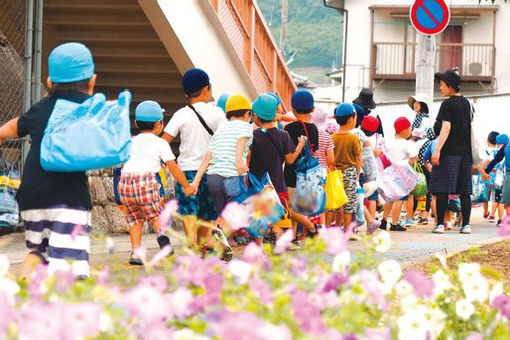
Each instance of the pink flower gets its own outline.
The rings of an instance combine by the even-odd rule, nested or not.
[[[267,282],[264,281],[257,277],[253,277],[249,282],[249,289],[257,294],[260,300],[265,304],[269,304],[273,302],[273,291],[272,289]]]
[[[341,273],[335,273],[327,277],[318,285],[319,287],[319,291],[322,293],[328,293],[331,291],[336,291],[339,286],[348,282],[348,276],[340,274]]]
[[[60,271],[56,271],[53,275],[56,277],[55,284],[55,290],[58,292],[63,292],[73,284],[75,280],[75,276],[72,271],[73,270],[62,271],[58,270]]]
[[[510,237],[510,215],[509,217],[508,215],[503,218],[500,226],[497,230],[498,236],[503,237]]]
[[[229,202],[226,206],[220,216],[228,223],[230,227],[233,231],[248,227],[249,225],[249,218],[247,213],[243,206],[236,202]]]
[[[149,276],[147,277],[143,277],[140,281],[139,285],[145,285],[150,287],[161,293],[162,293],[166,290],[167,286],[167,282],[165,278],[161,276]]]
[[[291,270],[292,274],[296,276],[300,277],[304,276],[307,272],[307,267],[308,261],[306,257],[302,256],[299,256],[295,257],[290,260],[292,265]]]
[[[367,339],[376,340],[390,340],[391,338],[391,331],[388,329],[367,329],[365,332],[365,336]]]
[[[171,294],[168,303],[170,307],[173,317],[178,319],[185,318],[193,314],[192,306],[194,302],[194,297],[191,291],[184,287],[179,287],[175,292]]]
[[[148,285],[138,285],[138,286],[125,293],[122,297],[122,303],[130,312],[132,316],[136,316],[143,320],[147,324],[154,322],[166,321],[171,314],[171,307],[164,295],[155,289]]]
[[[422,271],[416,270],[408,270],[404,275],[403,279],[412,285],[416,296],[424,298],[431,297],[434,291],[434,285],[433,281],[428,278]]]
[[[312,303],[307,294],[303,291],[297,290],[292,296],[292,300],[291,305],[293,309],[295,318],[300,324],[303,331],[304,332],[311,335],[320,335],[326,331],[326,327],[322,318],[320,310],[317,306]]]
[[[319,233],[323,241],[326,242],[327,246],[326,252],[332,255],[336,255],[342,252],[347,250],[347,245],[349,237],[349,232],[345,233],[342,229],[336,227],[332,228],[322,228]]]
[[[143,340],[152,340],[156,339],[161,340],[174,340],[173,333],[173,329],[169,328],[163,323],[155,323],[140,329],[139,334],[139,338]]]
[[[61,312],[62,306],[59,304],[54,304],[34,302],[28,302],[23,308],[19,320],[18,326],[19,338],[24,339],[53,340],[61,338],[61,327],[63,325],[61,318]]]
[[[101,272],[100,272],[98,277],[98,281],[101,285],[105,285],[108,281],[110,276],[110,271],[109,266],[104,266],[104,267]]]
[[[99,326],[99,318],[101,311],[101,307],[94,303],[80,303],[78,304],[69,304],[63,305],[62,314],[62,318],[58,320],[60,321],[62,326],[62,339],[69,340],[77,340],[96,336],[100,333]]]
[[[484,340],[484,338],[482,334],[478,333],[474,333],[470,334],[468,337],[467,336],[465,340]]]
[[[162,231],[166,230],[171,225],[172,221],[172,215],[173,215],[177,212],[178,208],[178,203],[176,199],[172,200],[166,204],[159,217],[159,221]]]
[[[13,307],[11,304],[10,299],[4,292],[0,292],[0,335],[5,333],[10,324],[15,320],[15,312]]]
[[[282,254],[289,246],[294,239],[295,236],[293,230],[289,228],[285,232],[285,233],[280,236],[277,240],[274,249],[274,253],[277,254]]]
[[[242,260],[248,263],[261,265],[265,270],[271,270],[271,263],[270,261],[264,252],[261,247],[259,247],[255,242],[250,242],[246,247],[242,255]]]
[[[494,299],[492,303],[492,307],[498,309],[501,315],[508,319],[510,319],[510,296],[504,295],[500,295]]]

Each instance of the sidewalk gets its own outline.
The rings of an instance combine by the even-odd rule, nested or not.
[[[384,254],[384,258],[395,259],[405,266],[424,261],[438,252],[446,255],[461,252],[474,247],[496,242],[502,240],[497,235],[497,229],[495,225],[481,220],[479,209],[474,209],[474,214],[471,235],[459,234],[459,227],[440,235],[431,233],[432,226],[415,226],[404,232],[390,232],[393,244],[390,250]],[[104,264],[112,260],[112,257],[121,263],[127,262],[130,250],[129,235],[112,236],[114,243],[114,255],[108,253],[105,240],[92,239],[91,252],[91,262],[93,266]],[[23,233],[16,233],[0,237],[0,253],[7,255],[12,266],[11,270],[16,271],[26,252]],[[144,235],[142,243],[148,250],[148,256],[155,254],[158,250],[155,234]],[[354,251],[360,250],[364,247],[362,242],[349,242],[349,248]],[[172,243],[177,249],[182,247],[181,241],[172,238]]]

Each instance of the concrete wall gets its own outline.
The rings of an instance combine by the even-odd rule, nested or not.
[[[158,0],[157,4],[173,30],[194,66],[204,69],[210,75],[213,92],[216,98],[224,92],[231,92],[243,93],[255,99],[257,93],[248,73],[241,62],[208,0]]]

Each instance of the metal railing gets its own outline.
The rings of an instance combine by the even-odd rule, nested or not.
[[[495,47],[491,44],[448,43],[439,43],[436,55],[436,71],[442,71],[454,67],[458,69],[461,76],[467,81],[491,81],[494,76],[495,58]],[[378,42],[373,44],[372,49],[372,79],[415,79],[415,57],[416,43],[396,43]]]
[[[276,43],[273,39],[270,31],[264,20],[260,10],[254,0],[209,0],[220,20],[228,36],[251,78],[258,92],[273,91],[279,95],[286,109],[290,109],[290,100],[296,86]]]

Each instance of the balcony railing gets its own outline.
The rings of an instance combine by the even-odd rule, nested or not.
[[[296,88],[291,75],[281,54],[278,47],[272,37],[269,28],[265,23],[262,15],[254,0],[209,0],[216,12],[225,30],[251,78],[258,92],[273,91],[279,95],[286,109],[290,110],[290,99]]]
[[[491,44],[442,43],[438,45],[436,56],[436,71],[443,71],[450,68],[456,67],[464,81],[475,81],[490,82],[494,76],[495,54],[495,47]],[[415,79],[415,59],[416,43],[391,43],[379,42],[373,44],[372,49],[371,73],[374,80],[398,80]]]

